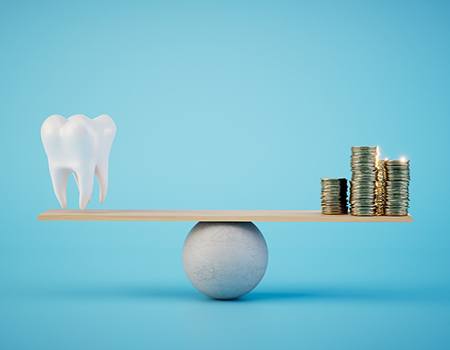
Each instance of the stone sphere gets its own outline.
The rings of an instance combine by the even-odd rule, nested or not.
[[[217,299],[235,299],[247,293],[257,286],[266,271],[268,259],[268,250],[264,237],[255,225],[250,222],[199,222],[191,230],[184,244],[183,257],[184,269],[192,284],[201,292],[210,297]]]

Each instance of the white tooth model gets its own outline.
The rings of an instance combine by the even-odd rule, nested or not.
[[[116,125],[109,115],[102,115],[92,119],[82,115],[74,115],[67,119],[59,115],[52,115],[43,122],[41,129],[41,137],[48,159],[49,169],[55,194],[62,208],[67,208],[66,189],[69,174],[73,173],[79,190],[79,209],[85,209],[92,195],[95,174],[97,176],[100,187],[99,201],[103,202],[107,194],[109,155],[116,132]]]

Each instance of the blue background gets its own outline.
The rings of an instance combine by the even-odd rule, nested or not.
[[[254,1],[193,2],[102,1],[0,1],[0,147],[1,151],[0,270],[0,349],[163,349],[188,348],[205,349],[292,348],[401,349],[448,348],[450,343],[449,168],[450,7],[446,1]],[[246,209],[319,209],[320,177],[349,177],[350,146],[379,144],[387,157],[407,156],[412,161],[411,209],[416,221],[411,224],[338,224],[260,223],[269,247],[270,261],[266,276],[254,292],[237,302],[215,302],[195,292],[183,272],[181,258],[182,243],[193,223],[109,223],[37,222],[39,212],[57,207],[39,134],[41,122],[54,112],[67,116],[80,112],[92,117],[108,112],[119,128],[111,156],[110,189],[105,205],[99,207],[96,194],[89,208]],[[74,182],[69,183],[69,206],[75,208],[78,202]]]

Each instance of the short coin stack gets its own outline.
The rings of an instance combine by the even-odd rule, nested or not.
[[[347,200],[347,179],[343,178],[322,178],[321,181],[321,197],[322,213],[324,214],[331,215],[346,214],[348,213]]]
[[[378,154],[378,148],[375,146],[359,146],[357,147],[352,147],[351,166],[352,174],[350,195],[351,213],[352,215],[363,216],[371,216],[375,215],[375,195],[376,169]]]
[[[410,175],[409,160],[385,160],[386,176],[386,205],[385,214],[388,215],[401,216],[408,215],[409,199],[409,187]]]
[[[386,195],[386,173],[385,160],[378,159],[377,162],[376,178],[375,189],[375,215],[380,216],[385,215]]]

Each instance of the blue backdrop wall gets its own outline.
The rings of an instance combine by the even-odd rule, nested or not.
[[[0,349],[195,348],[199,349],[280,348],[449,348],[450,307],[448,185],[450,54],[450,7],[446,1],[222,1],[128,1],[118,2],[96,1],[0,1],[0,147],[1,151],[0,272]],[[384,155],[393,158],[404,155],[412,160],[411,211],[416,221],[411,224],[260,224],[271,253],[266,277],[254,292],[239,302],[210,302],[192,289],[182,270],[181,249],[191,223],[48,223],[35,220],[38,212],[57,207],[39,134],[41,122],[55,112],[67,116],[81,112],[91,117],[108,112],[119,128],[111,156],[110,189],[104,208],[233,209],[319,209],[320,177],[349,177],[350,146],[380,144]],[[77,189],[71,181],[68,191],[70,208],[77,206]],[[98,208],[97,191],[90,208]]]

